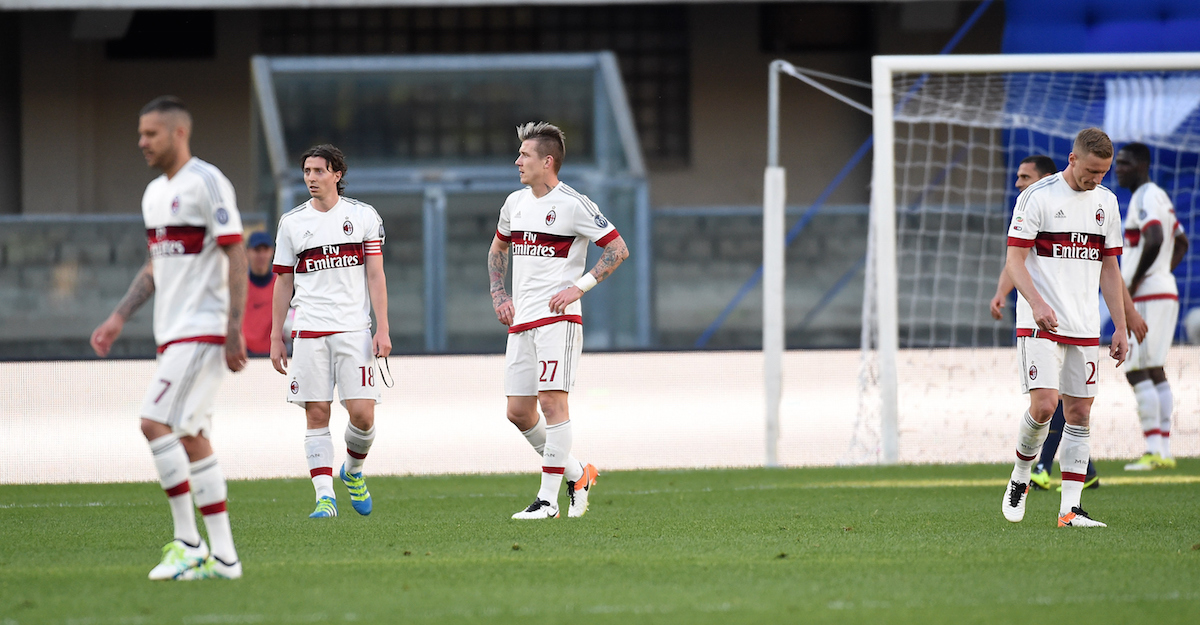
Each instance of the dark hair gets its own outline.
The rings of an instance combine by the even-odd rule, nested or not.
[[[1020,164],[1032,163],[1039,174],[1039,178],[1059,172],[1057,166],[1051,158],[1044,155],[1038,154],[1029,156],[1023,159]]]
[[[1138,142],[1134,142],[1126,145],[1120,148],[1121,151],[1125,151],[1132,159],[1136,164],[1145,164],[1149,165],[1151,160],[1151,155],[1150,148],[1145,144]]]
[[[326,161],[328,170],[332,172],[340,172],[342,176],[337,185],[337,190],[339,195],[343,195],[345,187],[345,177],[347,169],[343,153],[336,147],[331,144],[320,144],[310,148],[302,154],[300,161],[302,169],[307,159],[311,157],[318,157],[322,158]]]
[[[534,140],[538,147],[539,156],[552,156],[555,175],[560,171],[565,153],[565,135],[562,130],[555,126],[546,122],[529,122],[517,127],[517,135],[521,141]]]
[[[177,111],[187,113],[187,108],[183,102],[178,97],[167,95],[155,98],[141,109],[140,115],[145,115],[152,112],[157,112],[164,113]]]

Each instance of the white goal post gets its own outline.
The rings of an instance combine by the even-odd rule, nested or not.
[[[870,234],[868,276],[873,276],[874,290],[864,296],[864,338],[867,325],[874,324],[878,332],[875,342],[875,379],[878,406],[879,460],[885,463],[899,462],[898,387],[897,357],[900,347],[900,318],[898,284],[897,206],[896,114],[931,75],[957,75],[1035,73],[1096,73],[1100,83],[1106,75],[1123,72],[1200,70],[1200,53],[1162,53],[1155,54],[950,55],[910,56],[875,56],[872,61],[874,150],[872,187],[870,205]],[[894,87],[894,79],[901,74],[919,76],[902,92]],[[996,179],[1011,185],[1011,171],[1001,176],[993,173],[989,183],[994,186]],[[1148,116],[1152,112],[1140,109],[1129,114]],[[1083,126],[1068,130],[1065,123],[1061,134],[1079,131]],[[1003,100],[1006,86],[1001,82],[997,89]],[[997,124],[990,132],[1002,132]]]

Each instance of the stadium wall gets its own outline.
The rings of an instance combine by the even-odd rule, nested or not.
[[[764,456],[762,358],[759,352],[585,354],[572,400],[576,455],[606,470],[761,466]],[[154,361],[0,363],[0,407],[0,483],[103,482],[154,481],[156,474],[136,417]],[[397,385],[385,391],[376,415],[379,437],[368,460],[368,472],[377,475],[532,472],[538,467],[535,454],[504,417],[503,355],[396,357],[389,360]],[[906,463],[1010,462],[1016,425],[1027,403],[1019,391],[1015,350],[999,349],[913,350],[900,352],[900,461]],[[229,376],[218,394],[212,440],[228,477],[239,480],[276,477],[308,479],[303,454],[303,411],[285,402],[285,381],[265,360],[255,359],[245,372]],[[859,352],[849,351],[793,351],[785,354],[779,459],[784,466],[815,466],[872,460],[848,457],[856,428]],[[1097,458],[1134,458],[1143,451],[1134,398],[1120,368],[1101,366],[1101,391],[1092,413],[1092,451]],[[1177,456],[1200,456],[1200,347],[1174,347],[1167,363],[1177,405],[1171,444]],[[331,424],[336,434],[344,429],[346,413],[338,407]]]

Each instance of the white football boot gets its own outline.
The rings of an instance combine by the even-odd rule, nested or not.
[[[163,556],[161,562],[151,570],[148,576],[150,580],[167,580],[176,579],[184,573],[202,564],[209,555],[209,549],[202,539],[197,547],[188,546],[180,540],[176,539],[165,545],[162,549]]]
[[[557,518],[559,514],[558,506],[541,499],[536,499],[533,503],[524,510],[513,514],[511,518],[516,519],[538,519]]]
[[[1027,494],[1029,489],[1029,484],[1015,481],[1010,481],[1006,489],[1002,506],[1003,513],[1006,520],[1014,523],[1022,521],[1024,517]]]

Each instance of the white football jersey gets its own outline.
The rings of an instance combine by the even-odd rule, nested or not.
[[[1122,259],[1122,273],[1126,286],[1130,287],[1144,250],[1141,234],[1144,229],[1153,224],[1160,224],[1163,234],[1163,241],[1156,258],[1150,266],[1136,292],[1130,294],[1135,302],[1153,299],[1177,299],[1178,292],[1175,278],[1171,272],[1170,263],[1173,255],[1175,239],[1183,230],[1176,218],[1172,202],[1165,191],[1151,181],[1139,186],[1132,196],[1125,221],[1125,238],[1128,243],[1128,250]]]
[[[1089,191],[1074,191],[1060,172],[1032,184],[1018,198],[1008,233],[1008,246],[1032,248],[1025,265],[1038,292],[1055,313],[1058,321],[1057,333],[1039,332],[1029,304],[1018,292],[1017,305],[1017,336],[1038,336],[1069,344],[1097,345],[1101,330],[1098,295],[1103,256],[1119,255],[1122,250],[1122,237],[1118,204],[1115,195],[1103,185]]]
[[[561,182],[542,198],[536,198],[529,186],[509,195],[501,209],[496,237],[511,244],[513,297],[515,310],[514,320],[508,331],[514,333],[560,321],[570,321],[582,324],[582,308],[579,300],[568,305],[563,315],[557,315],[549,310],[549,301],[554,295],[573,284],[585,271],[587,241],[593,241],[602,248],[620,235],[590,199]]]
[[[240,243],[243,229],[233,187],[226,177],[213,165],[193,157],[169,180],[164,173],[147,186],[141,202],[155,287],[154,318],[154,334],[160,352],[170,343],[188,340],[223,344],[227,329],[229,303],[228,280],[228,259],[219,246]]]
[[[274,273],[294,273],[294,294],[291,305],[297,309],[292,331],[301,338],[339,332],[370,329],[370,300],[366,276],[366,256],[381,256],[384,233],[382,220],[373,206],[342,196],[329,211],[323,212],[313,207],[311,200],[286,213],[279,221],[274,261]]]

